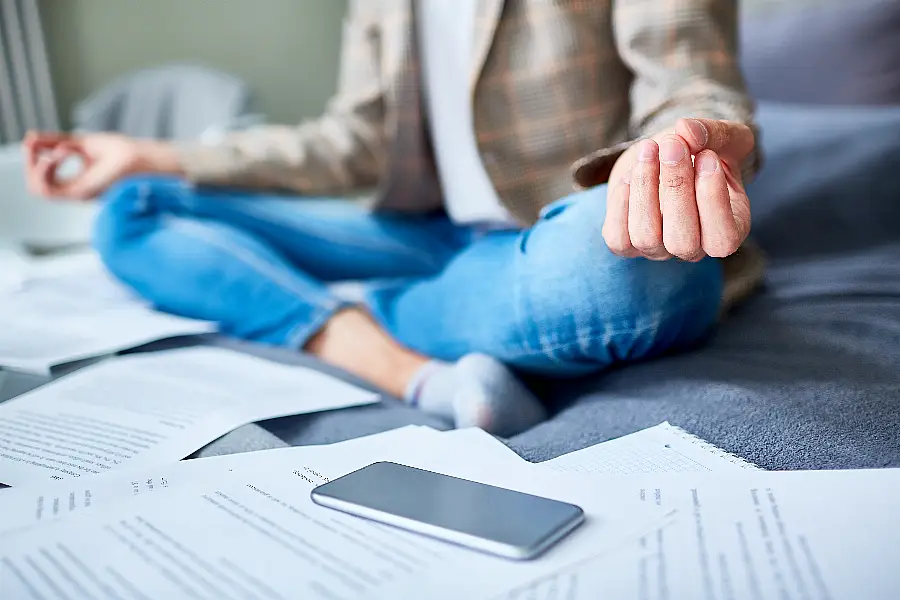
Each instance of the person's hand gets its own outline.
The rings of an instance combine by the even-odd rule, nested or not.
[[[606,216],[602,231],[604,239],[613,253],[625,257],[643,257],[655,260],[666,260],[674,257],[694,262],[706,256],[724,257],[734,253],[749,234],[751,223],[750,203],[741,180],[741,165],[754,148],[755,140],[750,128],[740,123],[702,119],[680,119],[673,132],[639,142],[620,157],[611,172]]]
[[[116,134],[98,133],[82,135],[72,135],[57,133],[29,132],[24,141],[26,177],[29,189],[34,194],[50,197],[86,200],[95,198],[122,177],[139,172],[177,172],[177,160],[170,148],[160,143],[142,141]],[[67,178],[62,178],[58,172],[63,162],[74,157],[80,158],[82,163],[81,170]]]

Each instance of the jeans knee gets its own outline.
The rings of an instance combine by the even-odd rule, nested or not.
[[[99,201],[101,206],[94,223],[92,234],[92,245],[107,264],[113,263],[116,255],[127,242],[148,231],[153,225],[147,220],[155,211],[156,200],[163,189],[170,188],[178,180],[148,176],[136,176],[123,179],[112,185],[101,197]]]
[[[519,295],[523,313],[528,316],[528,338],[542,352],[566,361],[575,358],[604,364],[623,358],[639,358],[680,343],[692,341],[706,331],[715,318],[721,296],[721,266],[712,258],[693,264],[675,260],[661,262],[616,257],[607,247],[601,233],[605,211],[605,189],[575,195],[548,208],[541,221],[533,228],[521,250]]]

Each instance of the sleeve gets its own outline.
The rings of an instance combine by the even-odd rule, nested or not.
[[[694,117],[733,121],[746,124],[757,133],[754,121],[754,106],[747,92],[738,60],[738,0],[612,0],[615,42],[621,59],[633,74],[630,90],[629,140],[611,147],[601,149],[577,161],[573,167],[573,174],[577,184],[585,188],[606,182],[617,158],[635,142],[673,129],[679,118]],[[743,167],[745,177],[750,178],[760,166],[759,150],[755,150]]]
[[[352,0],[344,23],[338,91],[321,117],[297,126],[262,126],[230,134],[210,146],[195,141],[179,145],[178,152],[181,165],[188,179],[197,183],[255,188],[279,188],[306,194],[342,194],[375,185],[381,174],[386,152],[384,90],[379,71],[379,29],[370,1]]]

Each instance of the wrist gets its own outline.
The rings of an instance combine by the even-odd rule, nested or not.
[[[147,173],[173,175],[183,175],[183,169],[175,146],[167,142],[155,140],[137,140],[135,144],[134,152],[129,169],[132,173]]]

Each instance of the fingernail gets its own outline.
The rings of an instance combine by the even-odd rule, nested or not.
[[[700,176],[703,177],[709,176],[715,173],[718,169],[718,161],[716,157],[710,154],[702,153],[695,159],[695,166]]]
[[[631,176],[632,170],[630,167],[623,173],[622,179],[622,183],[630,184],[631,180]]]
[[[678,163],[686,156],[686,148],[682,142],[674,138],[669,137],[665,139],[660,146],[660,160],[667,164],[673,165]]]
[[[702,122],[695,119],[688,119],[686,124],[696,144],[701,147],[705,147],[708,141],[708,132],[706,127]]]
[[[646,140],[640,144],[638,159],[645,162],[655,160],[657,157],[658,147],[652,140]]]

